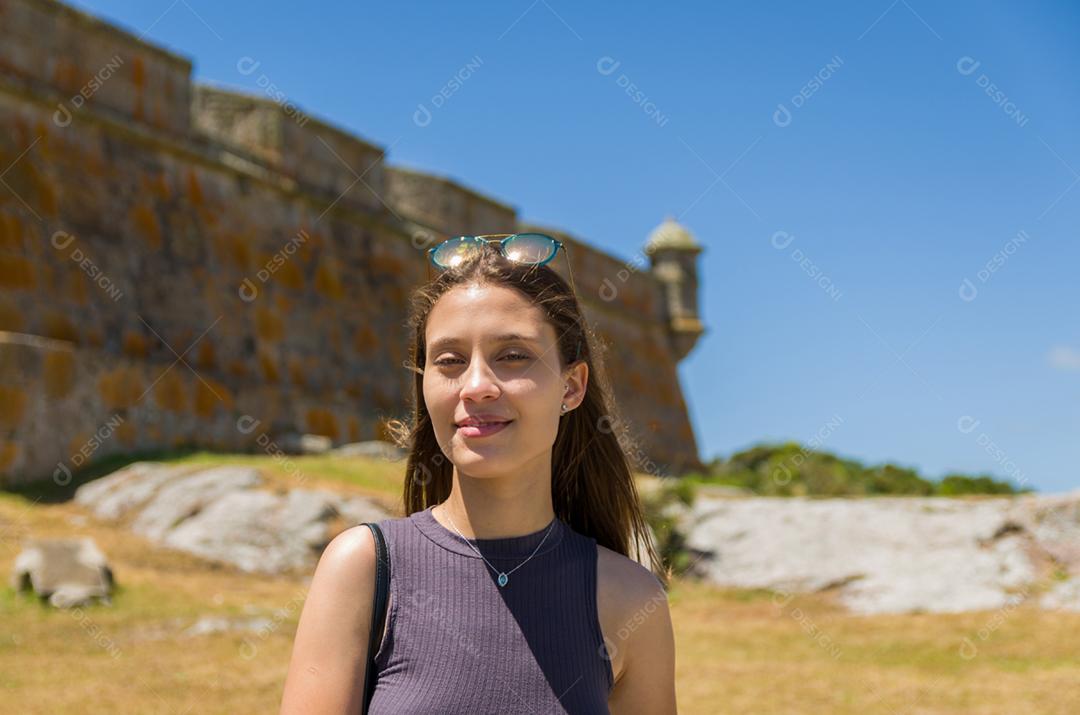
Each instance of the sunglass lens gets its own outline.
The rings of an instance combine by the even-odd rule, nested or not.
[[[557,249],[557,245],[553,239],[543,234],[533,234],[527,233],[517,235],[507,242],[505,249],[508,257],[512,260],[528,263],[544,263],[551,259]]]
[[[442,268],[450,268],[455,267],[465,261],[478,249],[479,245],[475,240],[465,239],[450,239],[437,247],[432,257],[434,262]]]

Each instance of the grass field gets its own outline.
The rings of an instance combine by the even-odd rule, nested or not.
[[[41,605],[36,598],[16,596],[6,582],[0,594],[0,713],[276,713],[305,591],[304,573],[273,577],[248,574],[155,546],[121,527],[98,523],[68,500],[72,486],[62,492],[0,493],[0,562],[7,577],[24,536],[91,536],[110,560],[119,586],[112,603],[63,612]],[[1060,715],[1080,713],[1080,614],[1052,613],[1024,606],[1006,611],[951,615],[849,616],[824,593],[784,600],[768,592],[725,590],[690,581],[677,581],[669,594],[677,642],[677,688],[681,713],[958,713],[984,715],[1024,712]],[[293,458],[288,465],[269,457],[196,454],[181,456],[178,461],[203,464],[242,463],[260,467],[271,484],[325,488],[376,496],[389,506],[399,501],[401,466],[359,459]],[[265,619],[257,630],[184,635],[189,625],[206,616]]]

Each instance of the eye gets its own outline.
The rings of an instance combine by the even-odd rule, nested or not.
[[[531,359],[531,356],[518,352],[510,352],[500,358],[502,360],[508,360],[513,362],[517,362]],[[461,361],[460,358],[442,358],[432,363],[438,366],[448,366]]]

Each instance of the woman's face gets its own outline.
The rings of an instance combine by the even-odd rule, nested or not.
[[[550,467],[550,454],[557,433],[562,403],[571,409],[580,404],[587,378],[587,363],[581,362],[561,374],[555,329],[546,320],[543,312],[517,291],[498,285],[461,285],[450,290],[438,300],[429,315],[425,334],[426,350],[423,378],[423,395],[440,448],[460,472],[476,477],[506,475],[529,463]],[[500,426],[461,426],[468,418],[479,418],[485,422],[508,422]]]

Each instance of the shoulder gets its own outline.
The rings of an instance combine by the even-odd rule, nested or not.
[[[370,582],[374,583],[373,577],[376,554],[374,537],[371,530],[367,526],[358,525],[347,528],[332,539],[324,550],[318,565],[337,570],[353,571],[353,575],[364,575],[360,572],[372,571]]]
[[[609,650],[613,650],[612,657],[613,664],[620,672],[634,654],[633,644],[648,641],[657,636],[664,636],[664,630],[669,628],[667,593],[659,579],[645,566],[617,552],[597,544],[598,601],[602,626]],[[660,618],[648,617],[659,612]],[[617,680],[620,673],[615,672]]]
[[[648,608],[652,603],[654,611],[656,607],[667,608],[667,593],[659,579],[647,568],[638,562],[597,543],[597,557],[598,587],[604,595],[609,596],[608,601],[619,616],[630,617],[638,610]]]
[[[359,525],[347,529],[333,538],[324,550],[315,569],[298,623],[282,704],[282,713],[321,711],[345,711],[354,708],[362,697],[374,590],[376,557],[374,539],[368,527]]]
[[[615,684],[609,702],[612,713],[674,713],[674,674],[675,644],[666,590],[660,580],[647,568],[637,561],[597,544],[598,600],[601,624],[606,646],[610,655]]]

